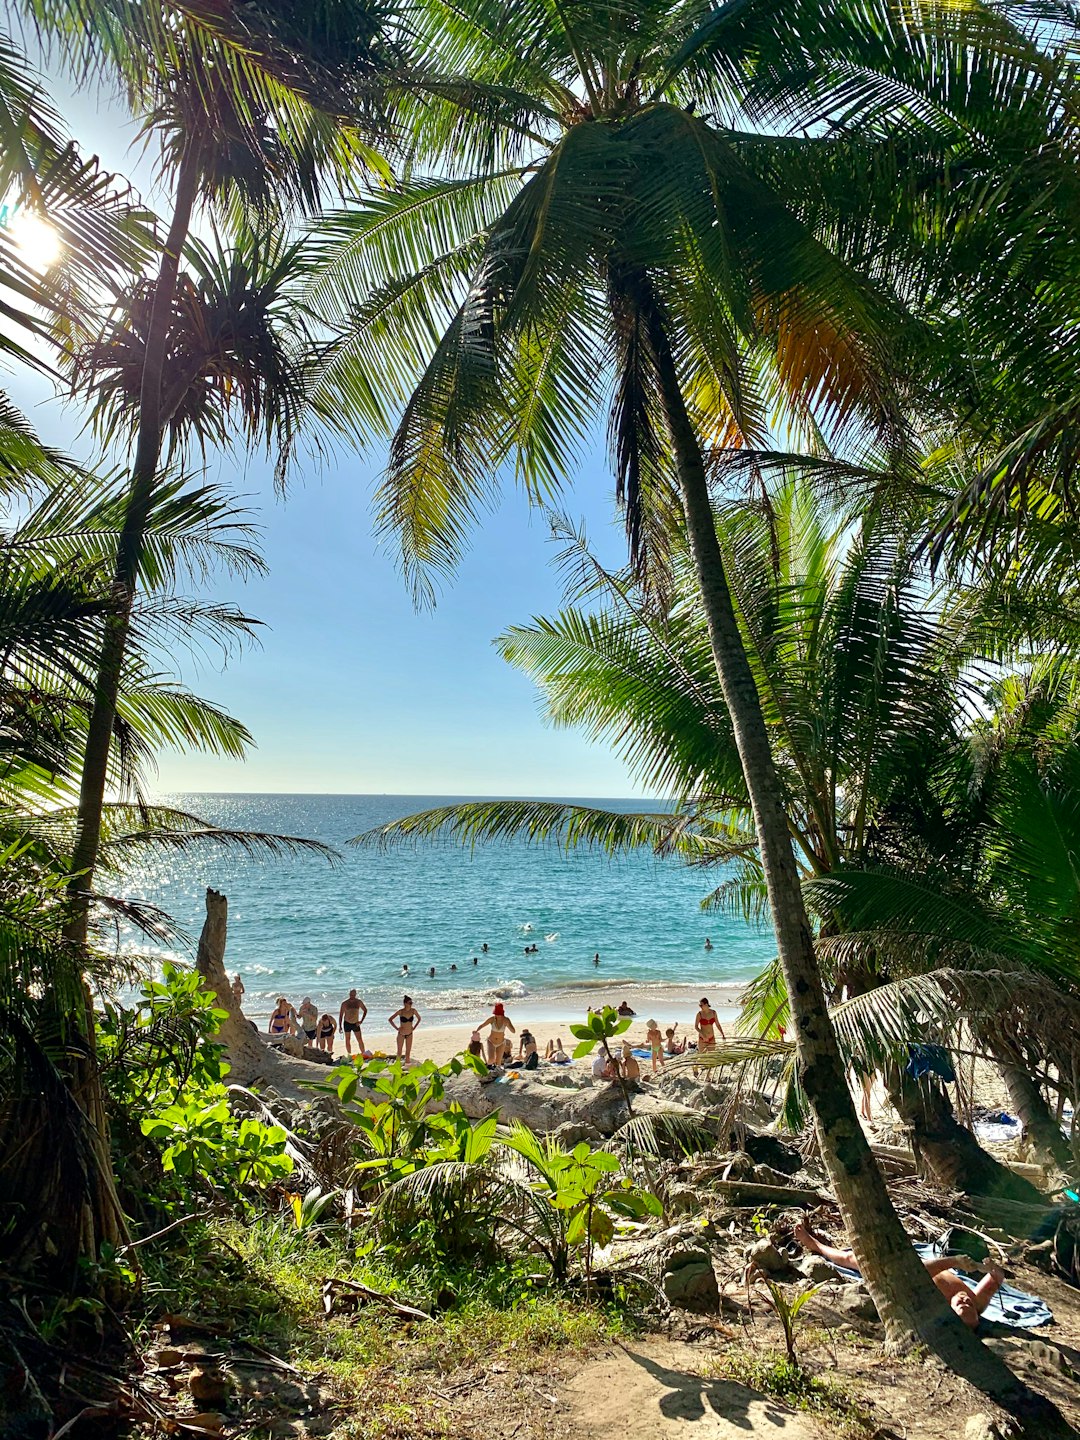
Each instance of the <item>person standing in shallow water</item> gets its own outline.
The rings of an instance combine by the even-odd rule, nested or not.
[[[420,1014],[414,1007],[411,997],[404,995],[402,1006],[389,1017],[389,1023],[397,1033],[397,1056],[407,1064],[411,1062],[411,1049],[413,1035],[421,1020]]]
[[[599,967],[600,963],[600,956],[599,952],[594,954],[593,961],[594,967]]]
[[[355,1033],[357,1039],[358,1053],[362,1056],[364,1052],[362,1033],[362,1024],[368,1014],[366,1005],[357,995],[354,987],[342,1003],[339,1012],[339,1024],[344,1033],[347,1053],[352,1055],[352,1037]]]

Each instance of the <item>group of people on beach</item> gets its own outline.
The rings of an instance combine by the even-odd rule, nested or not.
[[[337,1022],[328,1012],[321,1015],[309,996],[304,997],[299,1007],[293,1007],[285,996],[279,996],[269,1018],[268,1032],[272,1037],[303,1036],[307,1043],[329,1053],[333,1053],[335,1036],[340,1030],[343,1035],[347,1055],[352,1055],[354,1038],[356,1043],[356,1053],[363,1058],[370,1053],[365,1049],[362,1027],[368,1016],[368,1008],[353,987],[341,1003]],[[411,1060],[412,1038],[422,1018],[409,996],[405,995],[401,1006],[387,1020],[397,1035],[397,1055],[407,1061]],[[239,1008],[245,988],[238,974],[232,984],[234,1000]]]
[[[321,1014],[309,995],[295,1008],[284,995],[278,997],[267,1026],[270,1037],[300,1036],[311,1046],[332,1054],[337,1033],[342,1033],[347,1056],[354,1054],[353,1041],[360,1057],[368,1056],[362,1029],[370,1011],[354,987],[340,1005],[337,1020],[329,1013]],[[523,1028],[520,1037],[502,1002],[495,1002],[491,1014],[473,1030],[467,1050],[476,1057],[484,1059],[489,1067],[537,1069],[541,1058],[537,1040],[530,1030]],[[645,1041],[654,1075],[667,1060],[694,1048],[700,1053],[715,1049],[717,1034],[724,1039],[723,1027],[706,997],[701,998],[694,1022],[696,1041],[677,1036],[678,1022],[662,1031],[656,1019],[647,1020]],[[593,1061],[593,1073],[600,1079],[640,1080],[641,1068],[632,1046],[623,1041],[618,1056],[603,1047]],[[413,1038],[422,1018],[409,995],[403,995],[402,1005],[387,1018],[396,1035],[397,1056],[407,1063],[411,1062]],[[542,1058],[553,1065],[568,1065],[573,1063],[560,1035],[548,1040]],[[240,1009],[245,987],[239,973],[232,980],[232,992],[236,1007]],[[631,1018],[635,1013],[625,999],[616,1008],[620,1017]]]

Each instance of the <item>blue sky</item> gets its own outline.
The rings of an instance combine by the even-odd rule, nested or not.
[[[213,458],[208,473],[247,497],[259,513],[270,577],[241,585],[225,576],[210,591],[265,622],[261,645],[220,669],[214,656],[183,666],[186,682],[242,719],[259,746],[243,764],[200,755],[165,753],[160,758],[160,790],[185,790],[623,796],[637,794],[624,766],[607,748],[544,722],[536,688],[499,658],[490,642],[506,626],[556,611],[562,598],[545,521],[511,488],[476,533],[455,583],[445,588],[435,612],[416,612],[388,548],[376,546],[370,503],[383,458],[342,452],[318,465],[298,467],[286,502],[274,498],[268,465],[258,456],[237,471],[234,459]],[[84,150],[97,151],[107,165],[151,186],[147,157],[136,159],[127,148],[135,127],[96,93],[77,92],[58,78],[52,98]],[[573,519],[585,518],[591,541],[609,564],[626,554],[603,448],[599,442],[569,489],[562,506]],[[90,459],[77,412],[47,398],[50,388],[38,378],[18,374],[0,382],[27,411],[46,440]]]

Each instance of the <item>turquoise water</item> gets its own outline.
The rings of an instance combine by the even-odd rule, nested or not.
[[[701,911],[700,899],[724,878],[721,871],[693,870],[643,854],[613,860],[595,851],[564,852],[555,846],[500,843],[471,851],[441,843],[389,850],[345,848],[345,840],[391,819],[448,802],[448,797],[368,795],[212,795],[162,797],[219,825],[311,837],[341,850],[334,866],[319,858],[253,860],[206,845],[186,853],[151,852],[127,873],[122,892],[160,905],[184,927],[192,945],[159,952],[190,960],[202,921],[207,885],[229,896],[228,969],[244,976],[246,1010],[255,1017],[283,992],[295,1003],[305,994],[334,1012],[349,987],[355,985],[371,1006],[400,1001],[402,965],[410,965],[409,990],[430,1020],[460,1021],[497,995],[560,1011],[585,1008],[599,996],[715,987],[752,976],[775,953],[771,930]],[[144,938],[125,931],[123,949],[152,951]],[[641,802],[591,802],[624,813],[641,808]],[[539,953],[523,953],[534,942]]]

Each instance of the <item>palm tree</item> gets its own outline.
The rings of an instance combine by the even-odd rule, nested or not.
[[[963,618],[929,610],[912,543],[878,515],[865,516],[857,527],[822,503],[803,477],[784,476],[757,501],[719,508],[716,529],[739,605],[743,636],[764,707],[802,883],[894,856],[912,828],[908,816],[928,817],[941,809],[939,777],[966,742],[963,727],[970,683],[962,672],[969,645]],[[699,869],[722,865],[725,878],[704,904],[755,919],[763,917],[766,895],[739,757],[683,552],[674,555],[677,596],[661,614],[628,574],[611,576],[591,558],[582,538],[568,531],[560,569],[583,571],[573,605],[556,616],[508,631],[497,642],[503,656],[531,676],[546,695],[548,716],[555,724],[580,726],[622,752],[643,790],[675,797],[672,815],[631,815],[543,802],[463,804],[405,818],[375,832],[378,843],[448,833],[469,844],[520,835],[677,855]],[[995,1161],[956,1120],[944,1088],[931,1079],[912,1086],[890,1053],[884,1066],[894,1103],[919,1140],[920,1153],[932,1173],[953,1188],[1035,1200],[1034,1188]],[[866,990],[889,979],[883,964],[843,963],[838,935],[835,962],[829,940],[819,950],[831,994]],[[777,1002],[765,986],[761,1003],[748,1006],[743,1021],[775,1036],[778,1024],[789,1025],[787,1001]],[[821,886],[823,934],[835,937],[838,915]]]
[[[74,946],[63,935],[76,831],[79,772],[91,708],[101,631],[113,604],[108,565],[123,519],[125,488],[72,472],[0,538],[0,1132],[0,1199],[10,1260],[65,1289],[79,1282],[78,1258],[100,1241],[102,1223],[122,1238],[125,1224],[111,1182],[111,1159],[70,1082],[73,1049],[86,1073],[94,1077],[93,1055],[68,1017],[82,1006],[85,978],[104,986],[128,969],[108,950],[106,924],[119,917],[177,944],[172,923],[152,906],[116,898],[96,887],[91,897],[98,920],[87,946]],[[109,781],[122,800],[104,807],[100,875],[115,872],[139,849],[224,844],[272,854],[315,848],[293,838],[231,832],[174,809],[145,804],[145,773],[162,745],[187,746],[243,757],[251,737],[233,717],[151,669],[147,656],[175,650],[180,638],[232,648],[253,623],[231,608],[190,600],[176,585],[185,572],[228,559],[239,571],[257,563],[246,520],[227,497],[209,488],[188,492],[174,483],[149,518],[146,568],[156,580],[156,593],[144,593],[135,609],[115,722]]]
[[[233,16],[213,6],[130,5],[126,0],[101,0],[88,10],[81,0],[26,0],[26,8],[64,54],[87,73],[119,77],[134,110],[158,141],[164,174],[173,180],[173,207],[155,278],[127,297],[125,340],[114,333],[107,342],[109,366],[123,366],[116,390],[132,419],[134,449],[127,512],[114,559],[114,587],[119,601],[102,643],[94,711],[88,731],[80,798],[80,822],[71,895],[73,917],[68,933],[76,944],[85,939],[89,917],[83,891],[92,881],[97,856],[114,715],[140,568],[143,539],[169,427],[191,433],[193,416],[183,408],[201,377],[192,374],[184,394],[171,393],[164,377],[184,311],[181,258],[200,199],[227,216],[288,216],[294,209],[317,206],[325,185],[352,185],[361,169],[380,162],[368,143],[381,124],[375,83],[391,59],[379,6],[327,4],[310,8],[299,22],[292,7],[266,0]],[[243,424],[258,433],[279,374],[269,373],[242,394]],[[253,376],[259,364],[250,333],[234,336],[234,374],[242,357]],[[215,396],[211,384],[200,396],[205,419]]]
[[[901,307],[880,280],[895,249],[862,210],[856,222],[834,182],[822,191],[836,203],[828,229],[841,246],[855,229],[882,242],[875,265],[848,265],[802,217],[822,170],[867,159],[865,144],[795,131],[838,120],[839,94],[862,90],[852,109],[912,130],[911,108],[886,97],[898,69],[929,92],[915,45],[905,49],[894,12],[880,12],[881,31],[858,39],[872,6],[702,10],[659,0],[635,8],[488,1],[463,14],[437,2],[421,7],[431,54],[453,73],[443,108],[426,99],[414,123],[414,148],[421,159],[439,147],[451,173],[412,183],[330,221],[319,244],[325,272],[312,292],[343,330],[313,398],[323,413],[337,407],[364,434],[384,429],[391,400],[403,401],[382,494],[382,523],[401,538],[406,572],[423,588],[428,570],[448,569],[503,460],[511,456],[533,497],[555,491],[596,415],[606,411],[634,559],[662,590],[665,523],[675,507],[682,511],[715,666],[740,755],[817,1134],[864,1271],[894,1343],[922,1334],[937,1349],[955,1344],[893,1212],[851,1104],[827,1010],[791,846],[783,795],[713,520],[708,449],[760,444],[775,413],[818,443],[845,430],[892,449],[902,440],[901,406],[889,377],[900,369],[889,343]],[[782,138],[721,122],[731,116],[791,125]]]

